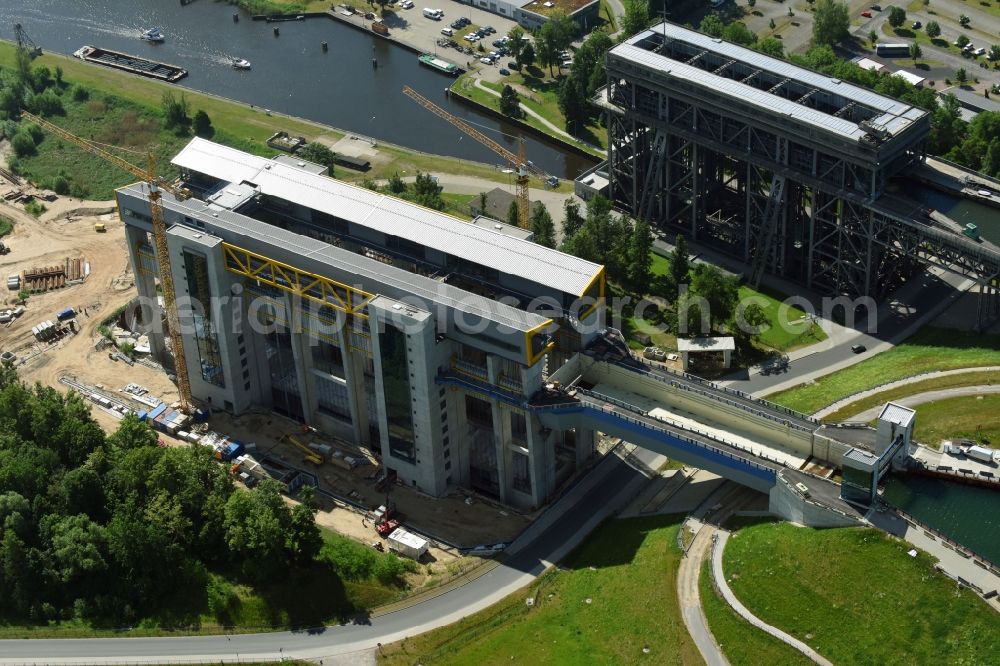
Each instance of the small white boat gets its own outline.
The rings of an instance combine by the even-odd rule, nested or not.
[[[165,36],[160,29],[153,27],[142,32],[140,38],[143,40],[153,42],[162,42],[165,40]]]
[[[251,64],[248,60],[240,58],[232,58],[231,65],[234,69],[245,70],[251,69]]]

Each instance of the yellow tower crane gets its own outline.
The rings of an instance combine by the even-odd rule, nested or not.
[[[23,110],[21,118],[29,120],[38,126],[137,177],[147,184],[154,241],[168,329],[173,349],[175,370],[182,411],[190,412],[194,407],[180,329],[168,249],[160,189],[182,199],[190,197],[190,192],[182,188],[176,187],[157,176],[155,158],[152,152],[146,152],[147,167],[143,169],[110,152],[96,143],[79,137],[36,115]]]
[[[531,175],[545,178],[546,174],[532,164],[526,159],[525,148],[523,138],[519,139],[518,151],[516,155],[466,122],[446,111],[418,93],[408,86],[404,86],[402,92],[433,113],[444,119],[506,160],[516,172],[516,194],[518,206],[518,221],[520,226],[528,228],[530,216],[529,181]]]

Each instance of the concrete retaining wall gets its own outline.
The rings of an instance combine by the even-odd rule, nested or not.
[[[793,489],[788,481],[779,474],[775,484],[769,493],[769,508],[770,512],[792,522],[816,528],[858,526],[859,522],[856,518],[842,514],[818,503],[805,498]]]

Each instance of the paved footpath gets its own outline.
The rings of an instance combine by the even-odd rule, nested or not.
[[[701,606],[699,587],[699,579],[702,566],[710,550],[715,529],[710,525],[705,524],[698,532],[688,550],[686,556],[682,558],[678,571],[677,592],[684,624],[708,666],[728,666],[729,662],[724,655],[709,628]]]
[[[816,663],[822,666],[833,666],[832,663],[806,644],[783,631],[764,622],[751,613],[736,597],[729,586],[722,565],[722,555],[730,533],[724,530],[718,530],[716,541],[712,549],[712,558],[713,576],[718,587],[726,601],[733,609],[739,615],[753,626],[782,641],[801,652]]]

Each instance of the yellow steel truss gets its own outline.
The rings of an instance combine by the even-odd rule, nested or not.
[[[374,296],[357,288],[295,267],[234,245],[222,243],[226,270],[249,278],[356,317],[367,319],[367,305]]]

